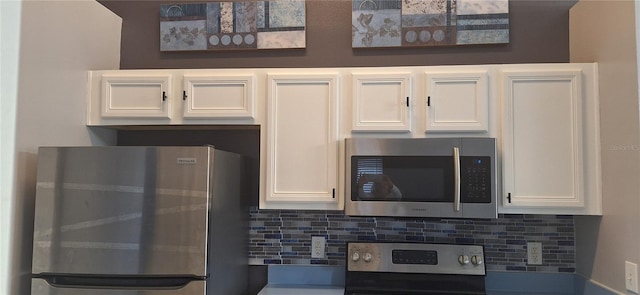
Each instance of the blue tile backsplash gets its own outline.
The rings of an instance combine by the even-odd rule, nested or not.
[[[346,241],[379,241],[472,244],[484,245],[487,271],[517,271],[574,273],[575,269],[574,221],[572,216],[556,215],[499,215],[499,219],[443,219],[368,217],[354,217],[346,216],[340,211],[268,210],[260,210],[253,206],[250,211],[250,235],[249,262],[253,265],[273,264],[320,265],[345,265]],[[541,242],[543,246],[543,265],[527,265],[526,242]],[[326,259],[311,259],[311,236],[323,236],[327,238]]]

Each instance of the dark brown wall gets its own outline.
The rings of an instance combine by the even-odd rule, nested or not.
[[[188,2],[210,2],[214,0],[196,1],[174,0],[163,1],[149,0],[123,1],[98,0],[104,5],[123,18],[121,61],[121,69],[186,68],[246,68],[269,67],[330,67],[444,65],[473,64],[563,62],[569,62],[569,34],[568,29],[569,9],[577,0],[510,0],[510,36],[511,42],[507,45],[489,45],[475,46],[371,49],[351,49],[351,0],[307,0],[307,49],[288,50],[236,51],[214,52],[159,52],[159,8],[161,4]]]
[[[259,182],[260,146],[259,142],[260,138],[260,130],[258,126],[246,126],[212,129],[208,130],[204,129],[200,130],[196,129],[173,128],[168,126],[159,128],[143,130],[119,130],[117,133],[117,145],[124,146],[196,146],[211,145],[218,149],[236,153],[244,156],[244,167],[243,197],[248,206],[258,206]]]

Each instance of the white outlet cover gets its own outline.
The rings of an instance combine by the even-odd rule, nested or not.
[[[626,289],[637,294],[638,292],[638,269],[637,264],[627,261],[625,261],[625,283]]]
[[[543,264],[542,253],[542,243],[538,242],[528,242],[527,245],[527,264],[532,265],[541,265]]]
[[[311,247],[311,257],[314,258],[324,258],[325,256],[325,249],[326,241],[324,236],[312,236]]]

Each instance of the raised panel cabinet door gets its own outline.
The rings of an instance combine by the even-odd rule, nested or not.
[[[266,194],[263,207],[272,208],[321,209],[336,209],[338,205],[338,149],[339,145],[337,108],[338,102],[338,75],[294,75],[268,74],[268,84],[266,140]]]
[[[255,118],[255,79],[254,75],[223,76],[201,75],[191,75],[187,74],[183,76],[183,85],[182,100],[184,104],[184,109],[183,116],[186,118]]]
[[[539,208],[551,208],[556,209],[569,208],[579,208],[584,206],[583,181],[583,131],[582,72],[578,70],[526,71],[506,71],[502,72],[503,90],[503,124],[502,128],[503,148],[503,203],[504,207]]]
[[[171,74],[136,74],[123,72],[121,73],[108,73],[102,75],[101,90],[101,116],[107,118],[157,118],[170,119],[171,95]]]
[[[352,74],[353,92],[352,97],[353,101],[352,124],[352,131],[380,131],[411,132],[411,75],[407,73],[393,74],[388,73],[376,74],[357,74]]]
[[[488,132],[488,106],[489,102],[488,97],[488,77],[486,71],[478,71],[476,72],[444,73],[426,72],[427,106],[426,127],[426,132]]]

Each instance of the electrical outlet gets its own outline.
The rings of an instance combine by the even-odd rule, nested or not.
[[[312,258],[324,258],[325,256],[325,249],[326,241],[324,236],[312,236],[312,240],[311,255]]]
[[[532,265],[542,265],[542,243],[538,242],[528,242],[527,245],[527,258],[528,256],[527,264]]]
[[[638,269],[637,264],[627,261],[625,261],[625,283],[626,289],[637,294],[638,292]]]

